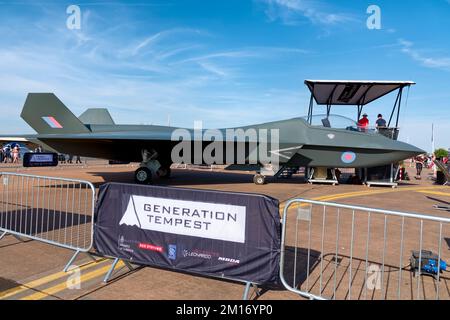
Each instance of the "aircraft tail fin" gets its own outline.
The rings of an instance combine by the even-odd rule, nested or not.
[[[78,117],[84,124],[89,125],[113,125],[115,124],[108,110],[104,108],[92,108],[88,109],[84,112]]]
[[[22,111],[21,116],[38,134],[80,133],[87,133],[91,132],[53,93],[52,93],[29,93],[26,100]]]

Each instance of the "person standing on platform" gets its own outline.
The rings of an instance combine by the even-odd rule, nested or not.
[[[362,118],[358,121],[358,127],[361,132],[367,132],[369,126],[369,122],[368,115],[365,113],[364,113]]]
[[[376,122],[376,127],[377,129],[382,128],[386,128],[387,124],[385,119],[384,121],[382,114],[378,114],[378,116]]]

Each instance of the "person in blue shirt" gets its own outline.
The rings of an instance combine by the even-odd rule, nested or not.
[[[379,128],[386,128],[386,122],[383,118],[382,114],[378,114],[378,119],[376,121],[376,126],[377,130]]]

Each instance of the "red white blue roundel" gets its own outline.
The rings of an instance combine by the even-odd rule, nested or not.
[[[353,163],[356,159],[356,154],[353,152],[344,152],[341,157],[341,161],[344,163],[348,164]]]

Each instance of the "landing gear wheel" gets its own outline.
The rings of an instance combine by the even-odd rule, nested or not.
[[[152,175],[151,170],[145,167],[139,167],[135,172],[135,182],[139,184],[147,184],[151,183],[152,177]]]
[[[257,185],[264,185],[265,183],[265,176],[264,176],[260,174],[256,174],[253,179],[254,183]]]
[[[158,171],[157,173],[160,178],[162,179],[166,179],[170,178],[171,174],[171,170],[170,167],[161,167]]]

